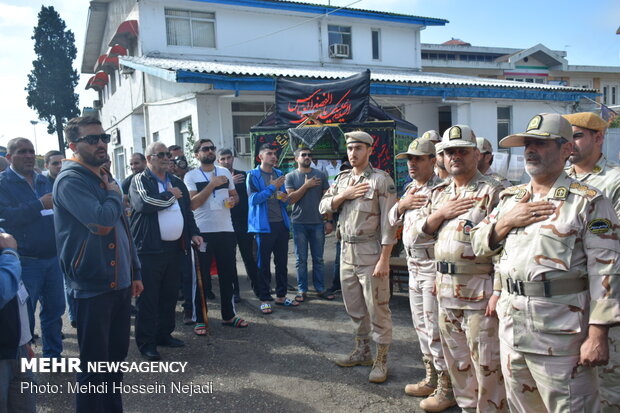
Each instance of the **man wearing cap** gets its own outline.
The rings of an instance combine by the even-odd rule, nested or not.
[[[572,150],[573,132],[569,122],[559,114],[541,114],[535,116],[528,125],[526,132],[505,137],[499,144],[503,147],[525,146],[526,169],[531,178],[530,183],[509,188],[502,193],[499,205],[482,223],[472,230],[472,245],[477,256],[488,257],[500,253],[499,272],[495,280],[493,301],[497,301],[501,347],[501,366],[505,378],[508,403],[511,411],[536,412],[600,411],[600,406],[595,366],[607,364],[607,327],[620,323],[620,266],[619,223],[610,201],[597,190],[567,176],[563,168]]]
[[[338,174],[334,183],[324,195],[318,208],[322,214],[340,212],[337,235],[341,241],[341,275],[342,293],[346,310],[356,325],[355,348],[349,355],[336,359],[336,364],[343,367],[350,367],[359,365],[374,365],[369,376],[369,382],[380,383],[387,379],[387,355],[392,339],[392,323],[389,305],[390,292],[389,283],[389,260],[392,248],[396,242],[395,229],[389,223],[388,212],[396,201],[396,190],[393,180],[386,172],[374,168],[368,163],[372,152],[373,138],[365,132],[356,131],[345,134],[348,158],[353,169],[344,171]],[[372,340],[377,344],[377,356],[373,364],[369,343],[369,335],[372,331]]]
[[[424,133],[421,138],[430,140],[435,146],[436,163],[435,164],[435,173],[440,179],[444,179],[448,178],[449,174],[444,165],[443,154],[443,150],[441,146],[441,135],[435,130],[429,130]]]
[[[389,217],[392,226],[403,226],[403,242],[406,253],[409,273],[409,298],[413,323],[418,336],[426,372],[425,379],[416,384],[408,384],[405,388],[405,393],[410,396],[425,397],[433,394],[433,400],[428,400],[427,405],[433,406],[438,412],[456,404],[451,388],[451,385],[441,345],[438,321],[438,307],[437,300],[433,292],[436,273],[434,257],[434,239],[421,239],[416,243],[413,239],[412,228],[416,225],[415,212],[425,205],[433,187],[440,183],[441,179],[434,173],[435,157],[435,146],[429,139],[421,138],[413,141],[406,152],[397,155],[395,159],[407,159],[409,173],[413,181],[408,185],[402,198],[391,208]]]
[[[501,183],[504,188],[512,187],[512,183],[500,174],[492,172],[490,168],[493,162],[494,157],[493,154],[493,150],[491,142],[487,139],[482,137],[477,137],[477,147],[481,154],[480,159],[478,162],[478,169],[483,175],[488,176],[496,180]]]
[[[437,185],[431,193],[428,204],[418,212],[412,232],[413,243],[428,242],[435,237],[436,286],[442,347],[457,403],[463,411],[495,412],[507,411],[504,386],[499,364],[499,343],[497,335],[498,320],[489,304],[489,298],[493,292],[493,266],[490,257],[475,257],[470,241],[470,232],[496,205],[502,188],[498,182],[481,174],[477,169],[479,153],[474,132],[466,125],[455,125],[445,131],[441,143],[444,149],[445,162],[451,178]],[[432,396],[421,402],[420,407],[426,410],[435,411],[430,408],[441,401]]]
[[[602,146],[607,124],[600,116],[590,112],[582,112],[563,116],[572,124],[573,138],[573,147],[569,160],[572,165],[565,170],[570,177],[597,188],[611,201],[616,213],[620,218],[620,166],[609,162],[602,153]],[[601,404],[604,411],[620,411],[620,328],[612,328],[609,332],[609,338],[610,360],[607,366],[599,369]]]

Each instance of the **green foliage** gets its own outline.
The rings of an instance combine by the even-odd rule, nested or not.
[[[618,116],[610,123],[609,128],[620,128],[620,116]]]
[[[63,131],[64,125],[67,120],[80,114],[78,106],[78,95],[74,92],[79,80],[78,72],[72,66],[77,53],[73,31],[66,29],[65,23],[52,5],[48,7],[42,6],[38,16],[38,24],[34,29],[34,34],[32,38],[35,42],[34,48],[37,58],[33,63],[33,70],[28,74],[27,97],[27,103],[29,107],[37,111],[39,119],[48,123],[48,133],[58,133],[59,149],[64,152],[65,146]]]
[[[188,126],[188,135],[185,144],[184,152],[189,166],[195,168],[199,166],[197,159],[194,156],[193,147],[196,142],[196,138],[195,137],[191,120],[190,119]]]

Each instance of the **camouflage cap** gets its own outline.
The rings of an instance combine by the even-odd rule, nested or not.
[[[563,138],[570,142],[573,142],[573,134],[570,122],[559,114],[553,113],[554,114],[543,113],[533,117],[527,125],[526,132],[510,135],[502,139],[499,143],[500,146],[505,148],[512,147],[525,146],[524,142],[524,138],[530,138],[552,140]]]
[[[435,130],[431,130],[424,132],[424,133],[421,137],[421,138],[430,140],[430,141],[434,143],[439,142],[442,140],[441,135]]]
[[[407,151],[396,155],[396,159],[401,159],[406,158],[410,155],[415,156],[436,155],[435,146],[429,139],[423,137],[413,140],[408,147]]]
[[[597,115],[591,112],[582,112],[578,113],[563,115],[563,117],[569,121],[571,125],[579,127],[596,131],[604,131],[608,126],[607,122]]]
[[[467,125],[454,125],[446,130],[443,135],[441,143],[444,150],[449,148],[456,147],[467,147],[476,148],[477,146],[476,138],[475,134],[471,128]]]
[[[351,132],[345,133],[345,138],[346,144],[355,143],[364,143],[370,146],[372,146],[374,142],[372,136],[365,132],[361,131],[355,131]]]
[[[493,153],[493,148],[491,142],[487,139],[482,137],[478,137],[476,138],[477,144],[477,146],[479,150],[482,154],[489,153]]]

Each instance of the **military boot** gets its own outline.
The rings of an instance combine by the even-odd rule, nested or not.
[[[433,394],[420,402],[420,408],[428,412],[441,412],[457,404],[453,394],[450,378],[447,371],[438,371],[437,387]]]
[[[373,364],[373,360],[371,355],[370,346],[370,341],[368,337],[361,337],[355,336],[355,349],[351,353],[346,356],[336,359],[335,363],[339,366],[343,367],[364,366],[368,366]]]
[[[377,351],[376,358],[374,362],[373,367],[369,375],[369,382],[376,383],[382,383],[386,381],[388,372],[387,361],[387,357],[390,344],[377,344]]]
[[[423,360],[425,367],[426,373],[426,377],[421,381],[416,384],[407,384],[405,388],[405,393],[410,396],[423,397],[431,395],[437,386],[437,373],[430,358],[424,357]]]

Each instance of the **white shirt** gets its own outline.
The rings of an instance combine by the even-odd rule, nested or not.
[[[184,219],[177,199],[175,203],[168,208],[158,211],[158,217],[161,239],[164,241],[177,241],[181,236],[183,231]],[[167,190],[161,182],[158,182],[159,193],[161,193]]]
[[[206,172],[199,168],[191,170],[185,175],[184,181],[189,191],[199,191],[198,187],[200,183],[204,183],[200,187],[201,190],[206,183],[210,182],[214,176],[226,176],[228,179],[228,188],[214,190],[207,200],[199,207],[193,211],[196,223],[201,233],[228,232],[234,232],[230,211],[224,204],[225,199],[230,198],[229,191],[235,189],[232,174],[225,168],[215,166],[214,171]]]

